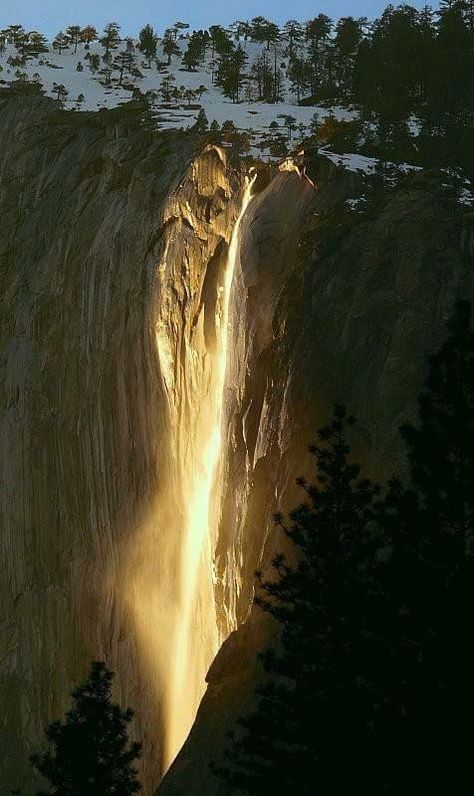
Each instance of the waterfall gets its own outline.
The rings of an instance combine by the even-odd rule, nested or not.
[[[207,298],[203,299],[205,275],[191,253],[186,271],[182,270],[182,328],[177,326],[177,304],[173,292],[163,280],[162,293],[168,300],[156,325],[156,344],[162,381],[168,404],[167,417],[163,422],[163,461],[166,465],[161,473],[161,488],[154,507],[130,545],[125,566],[125,595],[140,648],[140,663],[148,680],[154,684],[158,717],[156,731],[162,739],[162,771],[167,770],[187,737],[205,689],[206,673],[221,643],[216,608],[214,555],[220,516],[222,431],[228,348],[230,343],[229,308],[235,266],[238,258],[240,226],[250,199],[256,175],[246,178],[239,214],[234,225],[227,253],[217,264]],[[158,268],[164,281],[167,259],[173,256],[167,239]]]
[[[214,351],[209,352],[209,374],[205,394],[195,396],[199,401],[191,410],[195,413],[194,439],[187,439],[187,447],[185,523],[180,549],[179,572],[176,618],[171,645],[166,693],[166,713],[164,767],[169,766],[188,734],[205,688],[205,674],[217,651],[220,642],[215,607],[213,575],[214,567],[213,558],[219,494],[218,465],[221,452],[224,393],[229,341],[229,304],[234,271],[239,248],[239,235],[241,222],[250,200],[254,177],[246,179],[241,208],[232,233],[226,263],[219,286],[215,314],[216,343]],[[191,349],[190,361],[200,355]]]

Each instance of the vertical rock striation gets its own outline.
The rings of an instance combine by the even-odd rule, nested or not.
[[[175,433],[186,443],[186,429],[180,425],[180,413],[189,411],[193,387],[182,384],[177,420],[170,408],[170,379],[184,380],[184,348],[199,324],[201,371],[206,371],[206,349],[214,330],[204,309],[215,302],[218,276],[239,207],[241,176],[227,165],[225,155],[212,148],[194,158],[194,139],[188,134],[157,135],[147,126],[141,106],[130,105],[112,112],[77,116],[58,112],[53,102],[36,97],[20,97],[11,92],[0,96],[0,291],[1,451],[0,474],[0,615],[1,787],[18,786],[28,779],[28,755],[42,740],[46,720],[64,713],[70,688],[84,676],[91,659],[104,658],[116,673],[117,698],[136,709],[136,735],[144,739],[143,775],[147,793],[159,777],[163,750],[163,683],[156,665],[157,646],[165,644],[168,627],[163,620],[175,578],[171,516],[182,509],[177,484],[172,482]],[[172,350],[159,345],[165,333]]]

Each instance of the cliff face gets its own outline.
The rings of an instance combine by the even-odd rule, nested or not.
[[[208,287],[208,302],[215,301],[207,265],[223,258],[239,206],[241,179],[213,148],[193,160],[193,140],[189,135],[157,136],[143,124],[140,107],[77,117],[57,112],[52,101],[10,94],[0,98],[0,237],[1,443],[0,674],[2,787],[18,786],[29,768],[28,755],[42,740],[46,720],[63,714],[71,687],[83,678],[92,659],[105,659],[116,673],[116,694],[122,704],[135,706],[137,736],[144,738],[144,780],[158,782],[162,756],[162,685],[144,650],[143,627],[153,643],[157,620],[153,601],[146,603],[149,582],[162,579],[171,554],[166,546],[168,516],[156,514],[162,492],[169,486],[172,450],[166,364],[160,360],[156,337],[172,329],[175,349],[169,352],[178,373],[182,365],[182,351],[201,304],[204,284]],[[143,593],[143,609],[139,616],[136,611],[136,590]]]
[[[361,188],[359,179],[320,159],[316,171],[317,192],[294,172],[280,172],[254,196],[242,220],[234,253],[229,245],[241,207],[244,179],[220,150],[210,147],[196,157],[193,138],[177,131],[159,136],[144,124],[139,106],[91,115],[60,114],[49,100],[0,94],[0,393],[2,405],[0,483],[0,673],[2,785],[19,787],[29,753],[40,742],[46,719],[63,714],[70,688],[83,677],[91,659],[105,659],[116,673],[116,697],[136,710],[136,734],[145,740],[143,777],[149,793],[160,777],[171,711],[178,707],[166,687],[174,671],[185,592],[181,590],[188,508],[201,491],[192,474],[202,469],[203,430],[209,417],[224,417],[216,485],[208,488],[218,509],[208,522],[212,532],[200,542],[195,592],[188,619],[194,635],[186,650],[196,663],[193,677],[202,680],[218,643],[231,633],[211,667],[208,688],[189,739],[161,787],[159,794],[219,792],[207,762],[220,756],[226,732],[251,701],[258,670],[257,653],[273,630],[250,610],[254,570],[280,543],[271,530],[271,512],[289,507],[296,498],[294,477],[308,469],[306,446],[336,400],[345,402],[360,420],[355,452],[379,478],[404,468],[396,427],[413,412],[425,354],[435,343],[456,294],[472,295],[472,225],[425,174],[411,177],[360,215],[350,213],[343,202]],[[235,268],[227,322],[227,370],[221,408],[216,404],[215,365],[222,361],[224,277],[232,254]],[[194,683],[193,702],[200,698],[199,684]]]
[[[228,492],[223,525],[234,530],[235,556],[249,580],[243,582],[237,614],[241,622],[246,617],[252,589],[251,572],[285,542],[271,530],[270,512],[291,507],[300,498],[292,483],[300,473],[311,477],[310,462],[304,453],[316,430],[327,420],[334,402],[344,402],[359,420],[353,442],[356,458],[366,465],[364,472],[379,479],[403,473],[405,464],[398,426],[415,412],[416,398],[424,377],[426,355],[438,345],[456,297],[473,297],[474,230],[472,217],[445,195],[434,175],[417,173],[377,196],[365,212],[357,215],[348,210],[346,199],[362,194],[361,177],[339,170],[321,158],[314,173],[318,190],[310,196],[306,185],[292,175],[279,175],[248,209],[241,237],[241,269],[239,287],[240,328],[246,336],[244,367],[246,378],[234,401],[229,429]],[[271,640],[274,629],[259,610],[252,610],[243,625],[226,640],[207,675],[208,687],[189,739],[159,789],[160,796],[228,794],[228,785],[213,775],[208,762],[220,762],[237,718],[252,710],[255,686],[261,674],[258,654]],[[245,500],[240,500],[231,475],[247,468]]]

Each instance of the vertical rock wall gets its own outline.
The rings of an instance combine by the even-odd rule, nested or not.
[[[263,612],[249,609],[255,567],[265,565],[285,541],[271,530],[271,512],[292,508],[300,496],[293,483],[298,475],[312,476],[307,449],[316,429],[327,421],[334,402],[344,402],[360,421],[352,440],[356,458],[365,465],[364,472],[380,479],[404,472],[405,460],[397,426],[415,414],[416,398],[424,377],[426,355],[439,344],[456,297],[474,297],[472,258],[473,217],[442,191],[441,181],[428,173],[415,175],[379,195],[366,212],[354,215],[345,201],[363,192],[362,178],[336,168],[321,157],[315,175],[317,189],[314,193],[294,174],[279,174],[250,206],[242,230],[239,279],[236,287],[235,344],[229,384],[228,452],[226,458],[228,488],[222,522],[218,562],[222,580],[222,606],[242,623],[223,645],[208,674],[208,687],[189,738],[159,789],[159,796],[201,795],[229,796],[229,783],[214,776],[209,762],[222,762],[230,731],[235,730],[237,719],[255,708],[254,688],[262,673],[257,655],[271,641],[274,630]]]
[[[175,349],[169,353],[179,378],[180,349],[201,303],[212,290],[212,265],[224,254],[237,210],[241,178],[228,167],[224,156],[213,148],[194,160],[194,141],[189,134],[156,135],[143,119],[143,108],[132,105],[106,113],[73,115],[57,111],[53,102],[37,97],[18,97],[13,92],[0,95],[0,402],[3,411],[0,428],[0,704],[0,781],[2,790],[28,781],[28,754],[41,743],[46,720],[64,713],[70,688],[84,677],[91,659],[105,659],[116,673],[116,697],[136,710],[135,734],[144,739],[143,773],[147,793],[158,780],[161,764],[161,683],[157,681],[153,645],[159,633],[152,605],[145,605],[147,583],[166,576],[167,518],[156,513],[162,490],[169,487],[172,446],[166,382],[170,365],[158,357],[157,338],[164,325],[173,329]],[[139,598],[143,589],[143,627],[130,606],[130,593]],[[144,634],[150,637],[150,655],[144,654]]]

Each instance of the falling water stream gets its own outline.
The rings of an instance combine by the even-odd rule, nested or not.
[[[220,641],[215,609],[213,574],[213,550],[219,513],[218,504],[220,489],[218,478],[221,451],[224,393],[229,342],[229,304],[234,273],[239,247],[240,226],[250,199],[255,176],[247,178],[240,211],[232,233],[225,267],[218,290],[215,324],[216,342],[214,351],[210,352],[209,379],[206,394],[199,396],[199,405],[191,409],[195,413],[194,428],[194,439],[188,441],[187,483],[185,487],[186,500],[184,526],[177,565],[179,570],[175,620],[168,650],[169,662],[165,687],[165,729],[164,768],[168,768],[185,740],[193,722],[205,688],[205,674],[217,651]],[[191,351],[191,357],[203,355]]]

